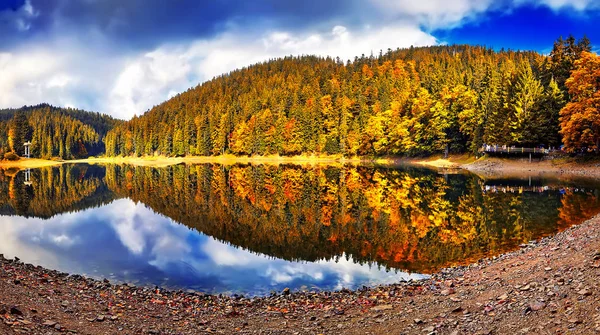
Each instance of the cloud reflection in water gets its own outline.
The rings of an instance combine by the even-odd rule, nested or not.
[[[280,290],[286,287],[297,289],[302,288],[337,289],[367,285],[392,283],[404,279],[421,277],[400,272],[380,270],[375,267],[357,264],[341,255],[337,261],[291,262],[255,253],[232,246],[200,233],[152,211],[141,204],[127,199],[119,199],[108,205],[75,213],[61,214],[46,220],[32,218],[0,216],[0,252],[7,257],[19,256],[23,261],[66,272],[84,274],[99,278],[103,277],[145,285],[159,285],[175,288],[191,288],[207,292],[265,294],[272,290]]]

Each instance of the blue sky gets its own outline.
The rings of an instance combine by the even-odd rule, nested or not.
[[[311,0],[297,1],[263,0],[258,1],[236,0],[197,1],[193,0],[0,0],[0,107],[15,107],[43,102],[103,112],[125,119],[140,114],[177,93],[220,74],[270,58],[288,55],[311,54],[337,56],[347,59],[392,48],[425,45],[463,43],[487,45],[495,48],[531,49],[548,54],[556,37],[572,34],[578,38],[586,34],[597,51],[600,44],[600,28],[593,23],[600,22],[600,0],[395,0]]]

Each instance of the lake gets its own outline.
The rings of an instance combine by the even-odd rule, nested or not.
[[[0,253],[51,269],[121,282],[178,289],[190,289],[210,293],[265,295],[288,287],[294,290],[331,290],[389,283],[421,278],[444,267],[467,264],[517,248],[522,244],[557,232],[590,218],[600,211],[600,184],[586,180],[532,177],[496,179],[484,179],[468,173],[443,174],[433,170],[411,166],[385,167],[363,166],[232,165],[178,165],[164,168],[79,164],[21,171],[0,169]]]

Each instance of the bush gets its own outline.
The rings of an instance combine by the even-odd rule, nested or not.
[[[9,152],[4,154],[4,159],[7,160],[12,161],[16,161],[20,159],[20,157],[16,154],[13,152]]]

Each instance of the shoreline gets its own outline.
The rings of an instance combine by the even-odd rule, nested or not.
[[[81,163],[88,164],[127,164],[136,166],[165,167],[180,164],[194,164],[213,163],[226,165],[243,164],[262,164],[271,165],[294,164],[303,166],[324,165],[340,166],[346,164],[367,164],[388,166],[393,165],[412,164],[439,170],[450,171],[468,171],[483,177],[501,177],[547,175],[568,175],[600,178],[600,159],[586,161],[568,158],[561,158],[550,160],[541,160],[530,162],[526,159],[488,157],[476,160],[472,156],[464,155],[453,155],[446,159],[439,155],[423,158],[389,157],[372,158],[366,157],[318,156],[242,156],[224,155],[222,156],[159,157],[107,157],[67,160],[22,159],[18,161],[0,161],[0,169],[23,169]]]
[[[411,334],[462,334],[527,333],[547,330],[556,333],[594,334],[600,332],[600,282],[600,214],[593,218],[550,237],[522,245],[520,249],[466,266],[444,269],[427,279],[382,286],[332,292],[283,292],[275,296],[249,298],[241,296],[208,295],[196,292],[169,291],[124,285],[113,285],[106,280],[102,281],[64,274],[0,257],[0,329],[0,333],[48,334],[76,332],[80,334],[148,334],[249,333],[280,334],[290,333],[307,334],[380,334],[400,331]]]

